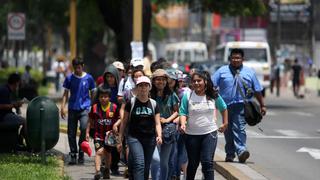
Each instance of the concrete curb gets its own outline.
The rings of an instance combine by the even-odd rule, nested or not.
[[[232,163],[228,162],[228,163],[224,161],[225,153],[218,147],[217,147],[214,160],[215,160],[215,170],[217,171],[228,180],[249,180],[247,179],[256,180],[267,180],[267,178],[247,165],[245,164],[240,163],[236,162],[236,161]]]
[[[65,160],[64,153],[60,152],[61,151],[54,149],[49,150],[51,151],[55,154],[56,154],[57,157],[59,162],[59,168],[60,166],[59,171],[59,172],[63,178],[65,175],[66,175],[64,169],[64,162]]]

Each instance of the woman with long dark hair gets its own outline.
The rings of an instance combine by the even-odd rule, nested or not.
[[[163,130],[163,141],[162,145],[158,147],[160,155],[160,180],[167,180],[169,171],[169,159],[172,147],[175,140],[176,125],[174,121],[178,116],[178,105],[179,101],[178,97],[170,88],[168,82],[168,75],[166,71],[162,69],[158,69],[153,73],[152,77],[152,81],[151,98],[155,99],[159,106],[160,112],[160,120]],[[168,133],[165,129],[169,129],[173,130]]]
[[[191,81],[193,89],[190,93],[183,94],[179,111],[180,117],[180,128],[185,134],[185,141],[188,157],[187,176],[187,180],[194,180],[196,172],[200,162],[201,162],[203,175],[205,180],[214,180],[214,174],[213,159],[217,143],[217,131],[222,132],[226,130],[228,123],[227,107],[225,103],[214,87],[208,72],[204,71],[196,71],[192,74]],[[216,122],[216,108],[221,112],[223,124],[219,127]]]

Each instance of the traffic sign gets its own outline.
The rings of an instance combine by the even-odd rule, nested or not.
[[[25,18],[25,14],[23,13],[9,13],[7,19],[8,35],[8,39],[11,40],[25,40],[25,23],[26,19]]]

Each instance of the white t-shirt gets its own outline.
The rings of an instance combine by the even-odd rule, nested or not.
[[[130,90],[134,88],[135,86],[135,84],[132,78],[130,77],[132,76],[128,76],[127,80],[126,81],[125,83],[124,80],[126,79],[122,78],[119,84],[118,90],[118,94],[116,95],[121,96],[123,97],[124,95],[124,93],[125,90]],[[123,87],[124,82],[125,84]]]
[[[52,69],[53,67],[53,70],[57,71],[55,72],[60,72],[61,73],[66,71],[67,65],[63,62],[55,61],[53,64]]]
[[[186,134],[195,135],[201,135],[205,134],[210,133],[217,130],[218,128],[216,122],[216,112],[215,101],[213,100],[207,100],[206,96],[199,96],[195,94],[197,93],[191,93],[191,94],[188,105],[188,110],[189,112],[188,119],[186,127]]]

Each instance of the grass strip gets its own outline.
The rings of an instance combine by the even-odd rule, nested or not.
[[[41,157],[37,155],[7,154],[0,154],[0,179],[11,180],[38,180],[43,179],[50,180],[71,179],[65,176],[61,171],[58,157],[54,156],[47,156],[47,160],[45,165],[41,164]]]

